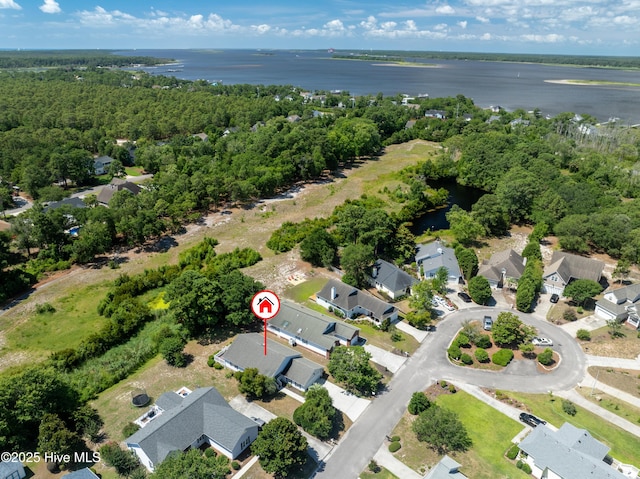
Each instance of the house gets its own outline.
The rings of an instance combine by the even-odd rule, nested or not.
[[[373,266],[371,274],[368,278],[369,283],[378,290],[386,294],[394,300],[402,296],[410,295],[412,286],[419,282],[415,278],[396,266],[382,259],[377,259]]]
[[[70,198],[65,198],[59,201],[50,202],[43,208],[43,212],[46,212],[50,210],[54,210],[62,207],[67,206],[75,208],[85,208],[86,206],[82,198],[76,197],[68,197]]]
[[[496,288],[502,288],[508,280],[513,280],[518,281],[521,277],[524,271],[527,259],[511,249],[494,253],[489,260],[483,262],[478,271],[478,276],[484,276],[488,281],[491,287]]]
[[[185,451],[207,444],[231,459],[235,459],[256,439],[258,432],[258,424],[231,408],[217,390],[212,387],[205,387],[186,394],[171,392],[162,394],[157,400],[152,418],[140,429],[125,440],[126,446],[136,454],[143,465],[151,472],[173,451]]]
[[[4,461],[0,462],[0,479],[21,479],[26,477],[26,473],[24,468],[21,462],[17,460],[12,461]]]
[[[536,427],[519,445],[520,450],[527,455],[520,458],[531,467],[533,476],[538,479],[544,478],[563,479],[622,479],[626,477],[604,461],[609,451],[609,447],[593,438],[586,430],[577,428],[569,423],[564,423],[560,429],[555,431],[543,425]]]
[[[108,156],[101,156],[93,160],[95,161],[93,165],[95,175],[102,175],[107,173],[112,162],[116,160]]]
[[[264,336],[259,333],[239,334],[232,343],[215,356],[216,361],[228,368],[237,371],[243,371],[248,368],[257,368],[262,375],[275,379],[279,385],[290,384],[301,391],[305,391],[313,384],[322,377],[324,370],[322,366],[303,357],[300,353],[273,340],[267,340],[267,355],[264,354]]]
[[[427,279],[435,277],[437,270],[444,266],[447,269],[450,282],[459,282],[462,277],[461,271],[453,249],[446,247],[439,241],[435,241],[431,243],[418,245],[415,260],[418,270],[418,277]]]
[[[466,479],[466,476],[458,471],[461,465],[447,455],[445,455],[424,477],[423,479]]]
[[[599,316],[608,320],[615,319],[621,321],[625,321],[636,329],[640,328],[640,317],[638,314],[638,307],[640,307],[640,283],[627,286],[604,293],[604,298],[596,302],[595,313]]]
[[[103,206],[107,206],[115,194],[116,192],[125,190],[134,195],[140,194],[141,187],[134,183],[117,178],[113,178],[109,185],[104,186],[100,191],[97,197],[97,202]]]
[[[543,292],[563,296],[564,289],[573,279],[587,279],[599,282],[601,278],[604,267],[604,262],[572,254],[559,251],[554,251],[550,265],[544,269],[543,276]]]
[[[346,318],[353,319],[360,315],[367,316],[377,323],[387,320],[394,322],[398,320],[398,312],[395,307],[373,296],[343,282],[334,279],[330,279],[320,292],[316,293],[316,302],[327,309],[338,310],[342,312]]]
[[[86,467],[81,469],[74,471],[64,476],[62,476],[66,479],[99,479],[99,476],[94,473],[91,469]]]
[[[209,138],[209,137],[206,133],[203,132],[191,135],[191,136],[195,138],[199,138],[202,142],[208,142]]]
[[[281,301],[281,306],[278,314],[267,322],[268,331],[295,344],[315,352],[328,358],[334,347],[341,345],[347,346],[359,344],[361,340],[359,336],[359,329],[342,321],[335,319],[288,301]]]
[[[425,111],[425,117],[430,118],[435,118],[443,120],[446,119],[446,112],[447,111],[430,109]]]
[[[405,129],[410,129],[414,127],[416,123],[416,120],[408,120],[405,124]]]

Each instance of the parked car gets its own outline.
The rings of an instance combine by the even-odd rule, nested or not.
[[[524,413],[520,413],[519,417],[520,421],[521,421],[528,425],[532,427],[536,427],[541,424],[546,424],[546,421],[543,420],[531,414],[523,412]]]
[[[551,339],[542,337],[534,337],[532,340],[532,344],[535,346],[553,346],[553,342]]]
[[[458,292],[458,297],[460,297],[464,302],[468,303],[472,302],[472,300],[470,296],[465,292]]]
[[[484,316],[483,323],[483,329],[487,331],[491,331],[493,323],[492,317],[490,316]]]
[[[559,295],[554,293],[554,294],[551,295],[550,300],[551,303],[558,303],[559,299]]]

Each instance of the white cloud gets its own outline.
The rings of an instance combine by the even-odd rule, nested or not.
[[[436,7],[436,13],[441,14],[455,14],[455,9],[449,5],[445,5],[441,6]]]
[[[468,22],[466,21],[460,21],[456,23],[458,24],[457,25],[461,27],[462,29],[466,29],[467,27]]]
[[[489,23],[490,21],[490,19],[483,16],[475,16],[476,20],[482,23]]]
[[[0,9],[13,9],[20,10],[23,8],[13,0],[0,0]]]
[[[344,25],[341,20],[336,19],[329,22],[328,22],[324,25],[324,29],[335,32],[340,31],[344,31],[345,29]]]
[[[625,15],[623,16],[618,16],[613,19],[614,24],[619,25],[636,25],[638,22],[638,18]]]
[[[60,13],[62,11],[60,7],[58,2],[55,0],[44,0],[44,4],[39,7],[40,10],[45,13],[52,14]]]
[[[526,41],[534,42],[539,43],[556,43],[565,41],[565,37],[563,35],[555,34],[540,35],[532,34],[521,35],[521,38]]]

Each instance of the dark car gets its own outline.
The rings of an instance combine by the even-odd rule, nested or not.
[[[546,421],[543,420],[531,414],[523,412],[524,413],[520,413],[519,418],[522,422],[532,427],[536,427],[541,424],[546,424]]]
[[[458,297],[460,297],[464,302],[468,303],[472,302],[472,300],[470,296],[467,293],[463,292],[458,292]]]
[[[550,299],[551,303],[558,303],[559,299],[559,295],[554,293],[554,294],[551,295]]]

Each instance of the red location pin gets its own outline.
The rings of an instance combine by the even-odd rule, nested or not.
[[[280,301],[278,297],[274,292],[267,290],[262,290],[255,294],[251,301],[251,309],[253,313],[257,318],[262,320],[264,324],[264,355],[267,355],[267,321],[278,314],[280,307]]]

